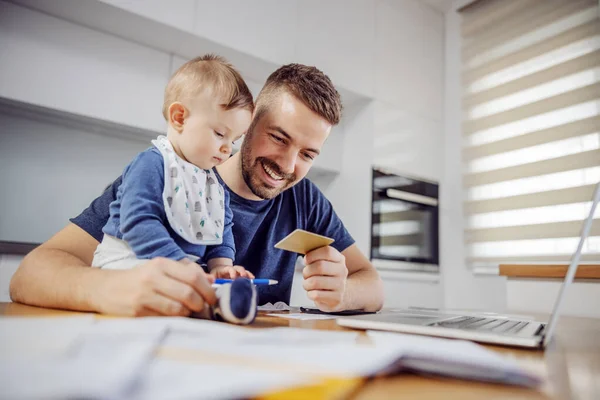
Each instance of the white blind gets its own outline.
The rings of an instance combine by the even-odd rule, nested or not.
[[[462,11],[463,107],[463,151],[467,225],[465,237],[469,261],[472,266],[494,265],[503,262],[567,262],[576,248],[583,220],[590,209],[594,186],[600,179],[600,14],[598,0],[482,0]],[[582,261],[600,261],[600,206],[595,214],[590,236],[584,247]]]

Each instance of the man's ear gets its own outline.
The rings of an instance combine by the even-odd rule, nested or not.
[[[169,106],[168,111],[168,119],[169,125],[179,133],[183,132],[183,128],[185,120],[188,116],[188,111],[186,107],[182,103],[178,102],[174,102]]]

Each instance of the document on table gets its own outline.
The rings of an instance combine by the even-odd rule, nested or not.
[[[94,318],[91,314],[86,316],[66,317],[28,318],[18,317],[0,317],[0,359],[4,363],[14,359],[45,358],[58,357],[68,351],[76,342],[79,336],[88,329],[94,322]]]
[[[394,349],[403,354],[397,362],[401,367],[424,373],[433,373],[457,378],[487,381],[534,387],[541,383],[541,378],[535,374],[528,372],[513,361],[476,343],[465,341],[387,332],[368,331],[368,336],[374,343],[376,347]]]
[[[0,385],[3,398],[18,399],[45,398],[126,398],[137,380],[143,375],[146,367],[167,331],[165,327],[143,325],[143,332],[139,324],[129,320],[96,320],[91,316],[80,320],[68,318],[33,318],[22,321],[8,321],[4,318],[0,319],[0,329],[7,329],[3,333],[9,332],[9,341],[18,344],[19,349],[40,349],[37,342],[54,341],[64,333],[68,339],[68,345],[61,348],[53,348],[51,352],[43,351],[37,355],[30,351],[20,357],[14,351],[10,355],[10,359],[0,355]],[[20,339],[14,339],[15,334],[20,335]],[[44,333],[51,333],[46,338]]]
[[[168,347],[192,349],[238,348],[247,346],[266,347],[276,348],[280,345],[295,346],[327,346],[341,344],[349,344],[354,345],[357,341],[359,336],[357,331],[325,331],[283,327],[260,329],[249,329],[210,321],[210,325],[191,329],[182,325],[176,328],[172,328],[163,342],[163,347]]]
[[[28,351],[23,358],[16,351],[0,353],[0,384],[2,395],[12,399],[39,398],[157,398],[216,398],[249,397],[298,386],[318,383],[327,378],[350,378],[365,377],[383,373],[396,373],[406,369],[454,377],[533,386],[539,383],[539,379],[500,355],[470,342],[369,331],[370,344],[362,344],[356,331],[324,331],[282,327],[261,329],[253,329],[213,321],[184,318],[95,319],[85,318],[79,319],[63,318],[18,320],[11,318],[0,319],[0,345],[15,345],[17,349],[37,348],[36,341],[58,340],[59,346],[41,347],[41,356]]]
[[[290,313],[286,314],[282,313],[281,314],[277,313],[271,313],[267,316],[271,316],[288,319],[307,320],[321,320],[334,319],[339,317],[334,315],[322,314],[297,313]]]
[[[202,363],[178,360],[166,359],[162,356],[152,361],[147,373],[140,382],[139,389],[132,398],[141,400],[186,399],[216,399],[249,398],[276,391],[309,384],[315,380],[290,372],[281,372],[273,370],[262,370],[246,365],[224,364],[218,359]]]
[[[283,327],[262,329],[251,329],[208,321],[181,321],[173,318],[167,338],[163,341],[158,357],[154,359],[147,374],[140,382],[140,390],[135,397],[140,399],[187,398],[245,398],[295,387],[301,385],[315,384],[327,377],[352,377],[368,375],[388,366],[397,358],[386,349],[373,350],[367,347],[357,346],[358,333],[353,331],[321,331]]]

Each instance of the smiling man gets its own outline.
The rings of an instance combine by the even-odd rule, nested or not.
[[[298,64],[290,64],[280,68],[270,76],[258,97],[252,123],[239,152],[217,168],[218,176],[224,186],[230,193],[230,206],[233,212],[233,233],[236,244],[236,264],[241,265],[258,277],[279,280],[279,285],[259,287],[259,304],[280,301],[289,302],[297,255],[274,248],[274,244],[295,229],[303,229],[335,239],[334,245],[314,250],[306,255],[303,286],[309,296],[322,311],[337,311],[349,309],[379,310],[383,302],[382,283],[375,269],[357,247],[330,203],[315,185],[305,177],[319,153],[333,126],[340,122],[342,107],[340,97],[329,78],[316,68]],[[200,268],[164,259],[154,259],[132,270],[116,271],[82,267],[89,266],[120,182],[120,178],[69,225],[26,257],[11,281],[11,296],[14,301],[35,305],[125,315],[187,315],[215,301],[214,292]]]

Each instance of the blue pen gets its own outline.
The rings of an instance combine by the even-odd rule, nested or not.
[[[278,280],[266,279],[250,279],[251,282],[256,285],[274,285],[278,284]],[[223,284],[234,282],[233,281],[232,279],[216,279],[215,282],[216,285]]]

